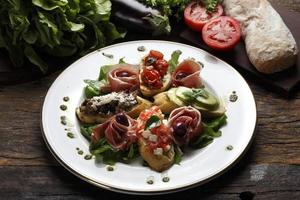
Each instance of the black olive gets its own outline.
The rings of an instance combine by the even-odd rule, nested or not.
[[[125,114],[124,113],[120,113],[116,115],[116,121],[121,124],[127,126],[129,126],[129,123],[127,118]]]
[[[174,126],[173,124],[173,128],[175,135],[181,137],[185,135],[187,131],[187,129],[184,123],[179,122],[180,123],[176,123]]]
[[[178,80],[182,79],[188,76],[188,74],[184,72],[179,72],[176,76],[175,78]]]
[[[149,56],[148,56],[145,61],[145,65],[148,66],[149,66],[153,65],[156,61],[157,59],[153,57]]]
[[[116,75],[119,77],[129,77],[129,73],[125,71],[121,71],[123,72],[120,72]]]

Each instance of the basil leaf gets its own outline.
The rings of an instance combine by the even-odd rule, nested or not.
[[[161,125],[161,121],[159,117],[155,115],[153,115],[147,120],[144,130],[151,129],[157,127]]]
[[[177,50],[173,52],[171,56],[171,58],[168,62],[169,66],[169,72],[171,72],[175,71],[176,68],[179,62],[179,58],[182,53],[180,50]]]

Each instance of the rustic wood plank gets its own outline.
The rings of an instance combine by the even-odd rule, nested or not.
[[[252,196],[256,199],[285,199],[287,194],[291,198],[300,199],[300,179],[298,175],[300,172],[300,167],[292,165],[288,166],[272,164],[246,165],[241,163],[215,181],[213,181],[205,185],[188,190],[188,192],[181,192],[162,196],[140,197],[114,193],[93,186],[77,178],[61,167],[46,166],[8,167],[0,167],[0,179],[5,181],[0,181],[0,194],[3,199],[81,199],[86,199],[101,198],[102,200],[109,199],[159,199],[164,198],[173,199],[177,197],[189,200],[198,197],[210,199],[239,199],[241,195],[245,200]],[[193,195],[188,197],[188,193]]]

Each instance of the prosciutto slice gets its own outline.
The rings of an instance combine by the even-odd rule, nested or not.
[[[120,113],[116,115],[115,115],[109,120],[104,123],[99,125],[93,130],[92,137],[92,142],[95,143],[100,139],[104,137],[105,137],[107,143],[111,145],[114,149],[119,150],[125,150],[129,149],[130,145],[137,141],[137,121],[128,116],[128,115],[124,113]]]
[[[175,143],[179,146],[184,146],[194,141],[201,135],[202,131],[201,115],[199,111],[198,110],[194,108],[189,106],[190,107],[184,107],[178,108],[172,111],[169,117],[168,124],[171,129],[171,132]]]
[[[118,64],[114,66],[112,70],[108,73],[108,79],[109,85],[105,86],[100,90],[105,91],[111,90],[109,91],[112,92],[128,91],[131,92],[137,90],[139,87],[140,82],[139,79],[139,71],[137,67],[129,64],[124,63],[122,64]]]
[[[202,68],[200,64],[190,59],[187,59],[180,63],[175,70],[172,75],[172,85],[175,87],[179,86],[183,86],[191,88],[198,88],[202,86],[202,82],[200,78],[200,72]]]

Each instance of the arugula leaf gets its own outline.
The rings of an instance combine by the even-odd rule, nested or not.
[[[100,68],[100,73],[98,79],[98,81],[105,81],[106,83],[107,79],[107,75],[110,70],[111,70],[114,65],[105,65]]]
[[[174,149],[175,153],[174,158],[174,164],[178,164],[179,165],[182,159],[183,153],[180,148],[176,145]]]
[[[193,143],[192,142],[191,147],[196,148],[202,148],[208,145],[213,142],[214,138],[220,137],[222,134],[222,133],[219,129],[226,124],[227,115],[226,117],[225,113],[223,116],[217,118],[205,123],[203,121],[203,132],[201,136]]]
[[[205,125],[211,128],[216,131],[226,124],[227,122],[227,117],[225,114],[217,118],[205,123]]]
[[[123,57],[119,59],[119,64],[127,63],[124,61],[125,57]]]
[[[95,127],[95,125],[91,126],[87,125],[80,125],[80,131],[83,136],[89,141],[91,141],[91,136],[92,132]]]
[[[171,56],[171,58],[168,62],[169,66],[169,72],[171,72],[175,71],[176,68],[179,62],[179,60],[178,62],[180,55],[183,53],[179,50],[177,50],[173,52]]]
[[[86,79],[85,81],[84,79],[84,81],[87,85],[84,90],[85,94],[86,97],[88,98],[92,98],[94,96],[99,96],[100,94],[100,88],[104,85],[105,85],[106,82],[102,81]]]
[[[151,129],[157,127],[161,125],[161,121],[159,117],[155,115],[152,115],[147,121],[145,125],[145,126],[144,130]]]

